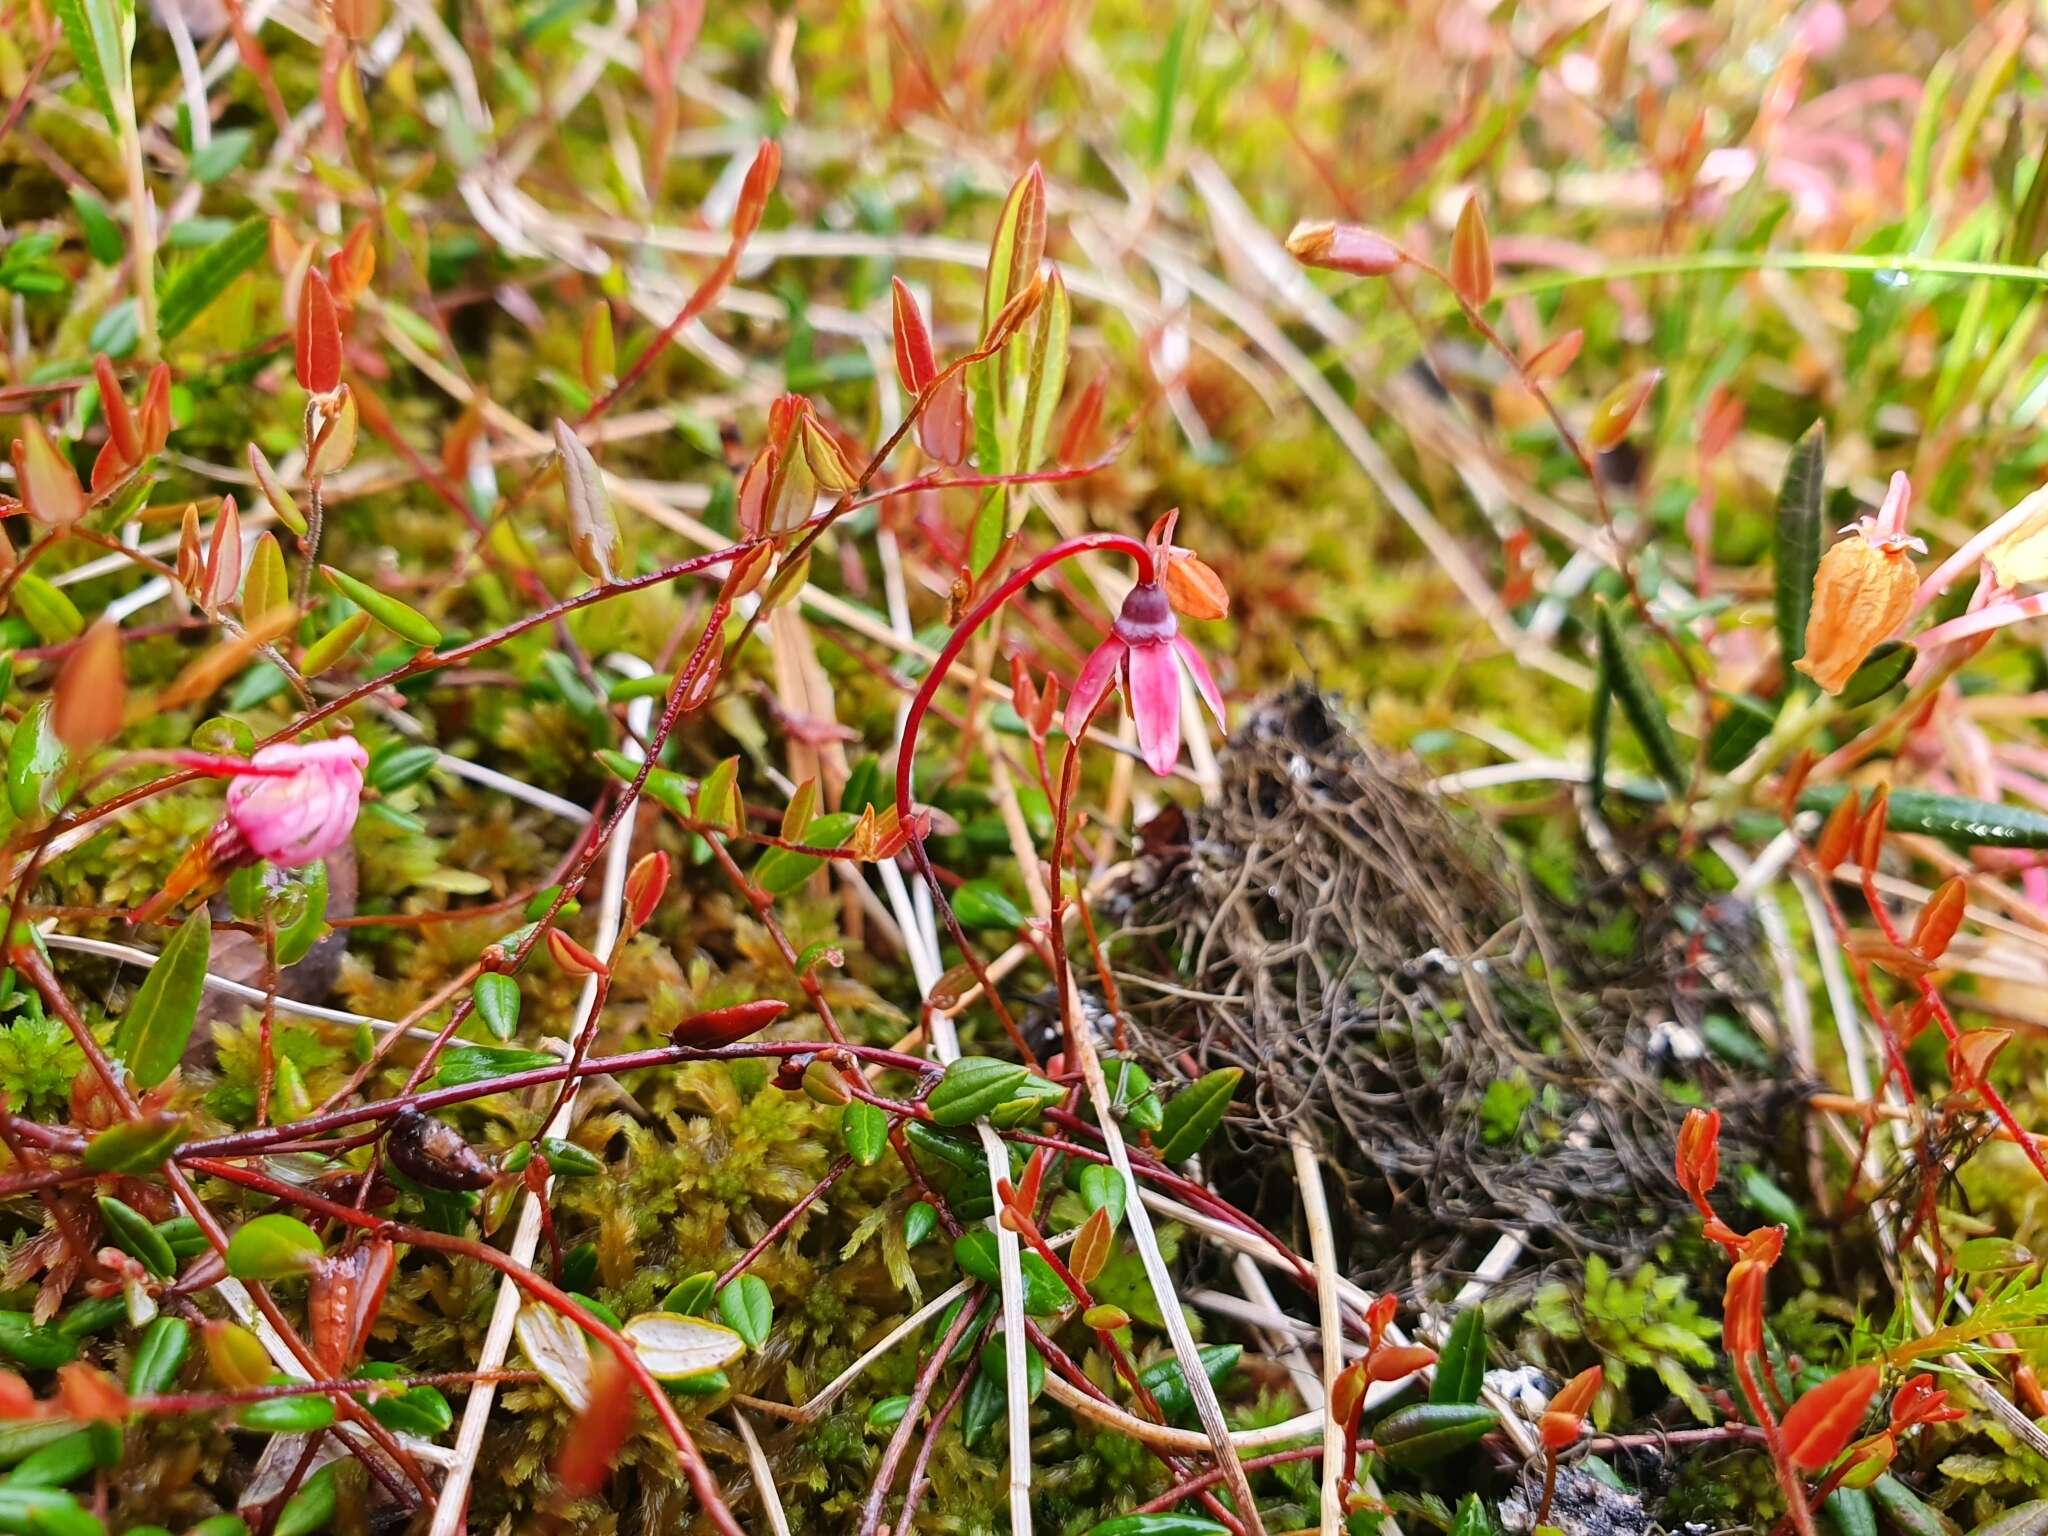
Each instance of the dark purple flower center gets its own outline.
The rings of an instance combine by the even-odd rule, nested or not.
[[[1162,586],[1156,582],[1135,586],[1123,603],[1121,611],[1113,626],[1116,635],[1129,646],[1169,643],[1177,635],[1177,622],[1169,600]]]

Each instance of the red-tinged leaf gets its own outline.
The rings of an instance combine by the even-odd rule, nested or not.
[[[1849,1369],[1808,1390],[1787,1410],[1780,1429],[1786,1453],[1795,1466],[1814,1473],[1828,1467],[1841,1453],[1860,1424],[1878,1388],[1881,1373],[1875,1364],[1866,1364]]]
[[[86,496],[69,461],[48,435],[40,421],[31,416],[22,419],[21,433],[13,445],[12,454],[21,504],[36,521],[52,528],[68,527],[85,515]]]
[[[590,452],[569,423],[557,418],[553,429],[555,444],[561,457],[568,512],[569,544],[578,565],[595,583],[608,583],[614,579],[613,560],[618,537],[604,477]]]
[[[1554,339],[1530,355],[1523,363],[1523,369],[1530,379],[1539,384],[1548,383],[1562,376],[1576,359],[1583,345],[1584,335],[1583,330],[1575,328]]]
[[[126,1420],[130,1412],[128,1395],[113,1378],[96,1367],[80,1360],[62,1366],[58,1372],[58,1404],[66,1416],[83,1422],[120,1424]]]
[[[1229,610],[1229,594],[1220,577],[1206,563],[1191,555],[1174,555],[1167,561],[1164,582],[1171,606],[1186,617],[1199,620],[1219,620],[1227,617]]]
[[[1625,437],[1662,377],[1662,369],[1651,369],[1615,387],[1595,408],[1586,431],[1587,444],[1596,452],[1608,452],[1615,448]]]
[[[930,458],[950,466],[958,466],[967,460],[970,437],[970,420],[968,402],[961,373],[956,372],[946,376],[938,383],[918,419],[917,430],[919,446]]]
[[[807,415],[802,425],[802,443],[804,458],[813,478],[822,489],[836,495],[843,495],[855,489],[858,483],[858,476],[844,451],[831,433],[812,415]]]
[[[32,1390],[21,1376],[10,1370],[0,1370],[0,1422],[11,1422],[40,1416],[42,1409]]]
[[[781,152],[776,141],[763,139],[742,186],[741,193],[735,208],[731,231],[735,245],[749,238],[759,224],[779,176]]]
[[[280,277],[288,276],[305,248],[281,220],[271,217],[268,227],[268,247],[271,260]],[[287,303],[293,290],[287,285]]]
[[[625,914],[628,932],[637,932],[651,918],[667,888],[671,873],[671,863],[666,851],[654,850],[643,856],[632,867],[625,884]]]
[[[95,459],[90,478],[90,490],[93,497],[98,498],[119,481],[134,466],[120,452],[118,444],[110,437],[103,444]]]
[[[1360,225],[1314,221],[1297,224],[1286,241],[1288,251],[1303,264],[1363,277],[1383,277],[1407,262],[1406,253],[1385,237]]]
[[[1858,863],[1863,870],[1874,872],[1879,867],[1884,833],[1888,822],[1890,787],[1887,783],[1879,786],[1873,794],[1859,826],[1856,844]]]
[[[565,1492],[575,1499],[592,1495],[602,1486],[631,1431],[639,1399],[628,1372],[609,1348],[600,1345],[593,1347],[588,1402],[565,1437],[554,1471]]]
[[[547,945],[551,959],[564,972],[573,976],[608,975],[608,968],[602,960],[585,947],[558,929],[551,928],[547,935]]]
[[[83,753],[112,738],[120,727],[125,710],[126,688],[118,626],[104,617],[92,625],[67,656],[57,675],[52,723],[57,736],[73,753]]]
[[[1948,1064],[1952,1082],[1959,1088],[1975,1088],[1984,1083],[1995,1060],[2012,1038],[2010,1031],[1999,1029],[1974,1029],[1961,1034],[1950,1044]]]
[[[145,389],[139,423],[146,456],[160,452],[165,446],[173,425],[171,407],[171,373],[167,364],[159,363],[152,369]]]
[[[376,255],[373,239],[373,223],[366,219],[356,225],[338,251],[328,261],[328,279],[334,298],[339,305],[352,306],[368,288],[375,271]]]
[[[294,332],[296,378],[303,389],[316,396],[332,392],[341,380],[342,342],[334,299],[325,275],[317,269],[308,269],[301,288]]]
[[[1724,1295],[1724,1348],[1733,1356],[1753,1356],[1761,1349],[1763,1308],[1767,1289],[1768,1266],[1759,1260],[1744,1257],[1731,1267]]]
[[[1076,1235],[1068,1260],[1071,1271],[1083,1286],[1089,1286],[1106,1265],[1111,1253],[1113,1231],[1106,1206],[1092,1212]]]
[[[317,1262],[310,1272],[307,1297],[309,1340],[317,1360],[331,1376],[345,1376],[362,1357],[394,1268],[394,1249],[390,1241],[379,1239],[354,1244]]]
[[[1074,405],[1062,430],[1056,457],[1060,465],[1070,467],[1091,463],[1100,451],[1100,425],[1107,384],[1107,370],[1098,370],[1091,378]]]
[[[232,496],[224,497],[214,528],[207,556],[204,574],[202,605],[210,611],[230,603],[238,592],[242,573],[243,550],[238,510]]]
[[[1706,1195],[1718,1183],[1718,1136],[1722,1118],[1718,1110],[1693,1108],[1688,1113],[1679,1135],[1676,1160],[1677,1180],[1683,1190],[1698,1204],[1704,1205]]]
[[[1435,1351],[1424,1346],[1408,1345],[1384,1347],[1371,1352],[1367,1359],[1367,1375],[1372,1382],[1389,1382],[1402,1380],[1435,1363],[1437,1356]]]
[[[1847,855],[1860,825],[1862,806],[1860,791],[1852,787],[1831,811],[1814,845],[1813,862],[1819,874],[1831,874]]]
[[[114,444],[126,465],[131,466],[140,462],[145,455],[142,435],[126,401],[110,360],[102,353],[95,356],[93,366],[99,394],[101,409],[107,428],[110,442]]]
[[[1362,1409],[1367,1380],[1365,1362],[1361,1360],[1341,1371],[1334,1382],[1330,1396],[1330,1411],[1339,1423],[1349,1426]]]
[[[930,333],[915,297],[900,278],[892,278],[892,319],[895,356],[899,380],[905,390],[913,395],[920,393],[938,373]]]
[[[196,504],[188,503],[182,515],[177,564],[177,572],[180,585],[197,601],[200,594],[204,573],[204,566],[198,509]]]
[[[1494,268],[1487,227],[1479,198],[1474,195],[1467,200],[1456,225],[1453,236],[1449,274],[1454,287],[1464,300],[1475,308],[1484,306],[1491,297],[1494,281]]]
[[[1037,276],[1046,241],[1046,193],[1042,168],[1035,162],[1013,186],[1000,213],[992,241],[985,285],[982,319],[985,332],[993,336],[1000,330],[994,321]]]
[[[680,1022],[670,1033],[671,1044],[701,1049],[711,1049],[735,1043],[772,1024],[787,1011],[788,1005],[780,1000],[762,999],[692,1015]]]
[[[1581,1372],[1566,1383],[1554,1394],[1546,1408],[1547,1412],[1575,1415],[1582,1418],[1590,1411],[1604,1382],[1604,1368],[1596,1365]]]
[[[1046,296],[1047,288],[1043,275],[1034,271],[998,314],[982,339],[982,348],[992,351],[1006,344],[1036,312]]]
[[[1716,389],[1707,406],[1698,441],[1698,451],[1702,461],[1711,461],[1719,458],[1732,443],[1744,420],[1746,412],[1743,400],[1723,387]]]
[[[1967,899],[1967,883],[1962,877],[1953,877],[1938,888],[1923,908],[1911,938],[1911,947],[1929,962],[1938,961],[1944,954],[1959,928],[1965,914]]]

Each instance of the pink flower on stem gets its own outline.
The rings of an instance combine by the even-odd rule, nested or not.
[[[255,768],[288,772],[237,775],[227,793],[226,816],[254,857],[288,867],[311,863],[335,851],[349,840],[358,812],[368,755],[357,741],[347,737],[307,744],[280,743],[258,750],[250,761]]]
[[[1179,671],[1184,667],[1221,727],[1225,716],[1220,691],[1199,651],[1178,631],[1178,623],[1164,586],[1155,581],[1135,586],[1127,597],[1109,635],[1086,660],[1075,682],[1065,715],[1065,729],[1070,737],[1078,737],[1103,701],[1112,681],[1120,681],[1136,723],[1142,755],[1153,773],[1164,777],[1173,771],[1181,749]]]
[[[274,744],[260,749],[248,760],[177,753],[173,758],[201,773],[231,779],[224,815],[205,837],[188,850],[157,893],[129,915],[132,922],[151,921],[196,892],[213,889],[228,871],[263,859],[285,868],[304,865],[326,857],[347,843],[357,818],[368,758],[362,746],[350,736],[322,742]]]

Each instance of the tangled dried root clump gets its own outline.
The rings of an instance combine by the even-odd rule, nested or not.
[[[1336,1176],[1345,1268],[1362,1282],[1421,1294],[1474,1267],[1504,1232],[1523,1234],[1529,1267],[1594,1251],[1625,1260],[1658,1241],[1685,1206],[1669,1174],[1672,1140],[1685,1107],[1670,1091],[1687,1080],[1729,1112],[1724,1144],[1734,1160],[1755,1155],[1769,1136],[1777,1094],[1766,1077],[1743,1076],[1699,1047],[1707,1014],[1742,1017],[1774,1036],[1748,917],[1698,895],[1688,869],[1650,849],[1628,854],[1609,875],[1585,859],[1570,900],[1516,877],[1507,843],[1476,817],[1461,814],[1352,734],[1332,701],[1301,689],[1257,705],[1223,754],[1221,794],[1182,822],[1174,812],[1150,829],[1125,918],[1138,952],[1176,984],[1157,1008],[1141,1008],[1141,1046],[1155,1072],[1244,1068],[1233,1137],[1257,1156],[1212,1158],[1211,1177],[1283,1224],[1298,1205],[1283,1147],[1296,1128],[1307,1132]]]

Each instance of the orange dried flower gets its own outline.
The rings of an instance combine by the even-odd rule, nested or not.
[[[1895,476],[1883,507],[1876,516],[1859,519],[1846,538],[1827,550],[1816,573],[1803,655],[1795,665],[1830,695],[1839,693],[1874,648],[1892,637],[1908,616],[1919,578],[1910,553],[1925,550],[1925,544],[1903,532],[1911,490],[1903,474]]]

